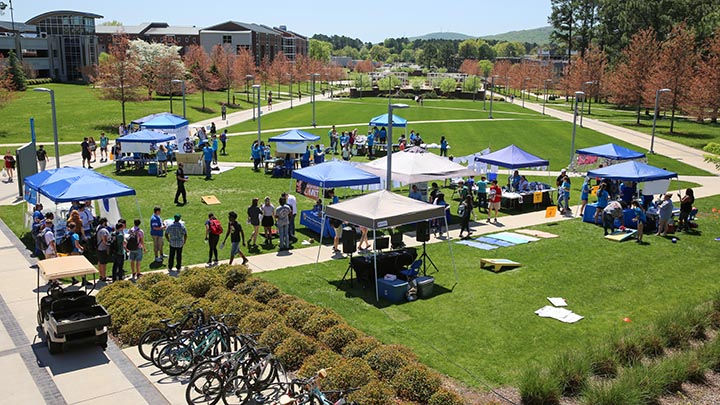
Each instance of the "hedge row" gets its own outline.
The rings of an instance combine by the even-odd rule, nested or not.
[[[116,282],[98,292],[98,301],[106,307],[113,320],[111,331],[123,344],[134,345],[145,330],[159,325],[159,319],[171,317],[177,319],[183,315],[183,306],[198,301],[195,306],[205,309],[206,315],[235,314],[227,322],[245,333],[260,333],[259,341],[272,349],[288,371],[303,377],[311,375],[319,369],[332,367],[332,371],[322,383],[322,389],[332,390],[361,387],[351,398],[364,405],[389,405],[399,403],[459,405],[464,403],[458,394],[442,386],[441,375],[421,364],[411,350],[401,345],[384,345],[374,338],[348,325],[343,318],[332,310],[314,305],[296,297],[285,294],[269,282],[252,276],[246,267],[238,265],[222,265],[210,269],[196,268],[185,271],[175,278],[163,273],[148,273],[135,284],[129,281]]]

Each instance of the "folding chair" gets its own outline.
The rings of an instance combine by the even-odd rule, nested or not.
[[[409,281],[417,277],[419,273],[419,271],[423,263],[423,261],[419,259],[414,261],[409,268],[401,270],[399,273],[403,276],[404,276],[406,281]]]

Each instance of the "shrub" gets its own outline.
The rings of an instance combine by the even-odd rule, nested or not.
[[[141,335],[150,328],[161,326],[159,320],[170,317],[170,310],[148,301],[144,301],[140,310],[123,325],[121,325],[116,336],[125,344],[130,345],[136,345]]]
[[[667,358],[665,358],[652,366],[652,372],[657,383],[664,392],[673,393],[680,391],[684,382],[689,381],[699,383],[705,381],[704,369],[697,355],[693,352],[683,352]]]
[[[282,323],[282,315],[272,310],[267,309],[263,311],[254,311],[249,313],[240,320],[237,325],[242,333],[246,333],[250,334],[257,333],[263,333],[268,326],[275,323]]]
[[[246,295],[259,302],[265,304],[274,298],[278,297],[281,293],[277,287],[265,280],[257,278],[252,278],[247,281],[233,288],[236,293]]]
[[[427,405],[462,405],[465,403],[462,397],[456,393],[449,390],[442,387],[432,395],[429,400]]]
[[[258,340],[259,343],[270,348],[274,350],[275,348],[291,335],[294,331],[281,323],[273,323],[268,326],[261,335]]]
[[[360,358],[353,358],[349,359],[343,359],[339,362],[335,364],[333,368],[328,372],[328,376],[322,383],[323,389],[336,390],[346,390],[352,388],[359,388],[369,383],[373,376],[372,370],[365,360]]]
[[[125,281],[116,282],[101,289],[96,296],[98,302],[107,308],[113,307],[115,305],[116,301],[123,298],[134,297],[138,299],[144,299],[146,298],[142,291],[136,288],[133,283],[128,280],[123,280]]]
[[[650,367],[640,364],[633,367],[625,368],[621,374],[616,378],[617,390],[628,392],[630,398],[636,398],[638,403],[646,404],[656,402],[656,400],[663,392],[662,383],[658,378],[658,376],[653,367]]]
[[[349,326],[349,325],[342,323],[337,325],[336,325],[318,335],[318,340],[329,347],[340,354],[345,346],[356,339],[361,334],[358,330]]]
[[[301,331],[309,336],[316,337],[322,332],[327,330],[332,327],[339,324],[344,323],[344,319],[335,313],[323,309],[316,312],[305,324]]]
[[[174,317],[178,318],[185,314],[188,307],[192,306],[196,299],[191,295],[182,291],[173,291],[169,294],[163,297],[159,298],[158,303],[160,305],[170,308],[173,313]]]
[[[291,308],[285,313],[286,317],[286,325],[300,332],[301,332],[304,326],[313,314],[317,311],[317,307],[311,304],[305,302],[303,303],[297,303],[291,306]]]
[[[321,369],[333,368],[341,359],[340,355],[330,350],[325,349],[321,349],[311,356],[306,358],[297,373],[299,377],[306,378],[312,376]]]
[[[111,316],[112,322],[109,328],[112,332],[117,334],[122,326],[123,326],[131,320],[135,318],[137,313],[147,306],[152,305],[150,301],[131,296],[127,296],[118,299],[113,303],[115,304],[107,308],[108,312]]]
[[[302,299],[288,294],[280,293],[279,295],[273,298],[267,302],[267,305],[281,313],[285,313],[296,306],[299,303],[305,303]]]
[[[589,362],[586,356],[577,352],[564,353],[557,357],[550,367],[550,374],[553,375],[560,385],[562,394],[566,396],[574,396],[580,393],[587,383],[590,375],[591,369]]]
[[[174,280],[169,275],[163,272],[153,272],[151,273],[145,274],[136,282],[136,286],[141,290],[146,291],[156,284],[160,282]]]
[[[716,337],[713,341],[703,346],[700,350],[700,357],[703,362],[707,367],[716,372],[720,371],[720,340]]]
[[[276,349],[275,354],[287,371],[297,370],[302,364],[304,359],[314,354],[317,348],[316,343],[309,338],[298,333],[295,333],[280,344]]]
[[[225,278],[225,287],[231,290],[235,288],[235,286],[245,283],[251,273],[250,269],[245,266],[239,265],[223,265],[219,268],[225,269],[224,280]]]
[[[194,268],[182,273],[178,279],[183,291],[192,295],[193,297],[200,298],[204,297],[207,292],[213,287],[218,285],[222,285],[222,280],[214,273],[206,271],[206,269]]]
[[[603,344],[592,349],[591,353],[589,355],[589,361],[591,372],[595,375],[602,377],[613,377],[617,375],[618,365],[618,361],[612,349],[609,345]]]
[[[381,379],[387,381],[391,380],[397,371],[408,364],[416,362],[416,357],[410,350],[403,346],[399,345],[381,345],[373,350],[364,357],[370,366],[378,375]]]
[[[561,384],[545,370],[541,370],[536,367],[530,367],[522,374],[519,385],[520,396],[523,404],[532,405],[539,405],[558,404],[562,390]]]
[[[422,402],[427,401],[440,387],[441,383],[441,379],[439,375],[425,366],[419,363],[413,363],[405,366],[396,373],[392,381],[398,395],[402,398]]]
[[[174,279],[170,278],[170,279],[160,281],[148,287],[147,292],[150,300],[154,302],[158,302],[164,298],[175,293],[182,292],[180,286]],[[141,280],[144,280],[144,276]]]
[[[213,302],[217,301],[228,300],[228,297],[234,296],[234,293],[223,286],[214,286],[205,294],[205,298]]]
[[[653,325],[642,331],[638,337],[642,352],[646,356],[651,358],[660,356],[664,354],[664,340],[657,328]]]
[[[363,357],[382,344],[375,338],[371,336],[362,336],[355,340],[350,342],[344,347],[342,352],[343,356],[350,357]]]
[[[619,404],[630,405],[644,405],[647,403],[642,400],[644,396],[642,390],[637,387],[629,387],[622,383],[617,381],[607,381],[592,384],[584,391],[581,399],[581,403],[589,405],[615,405]]]
[[[626,333],[615,338],[612,343],[612,348],[621,364],[626,365],[632,365],[638,362],[642,359],[643,351],[642,347],[636,334]]]
[[[688,347],[690,339],[706,339],[706,330],[708,323],[709,311],[704,309],[686,306],[675,311],[666,313],[657,320],[658,333],[662,336],[667,347]]]
[[[394,401],[394,389],[389,384],[377,380],[373,380],[359,390],[349,395],[349,399],[363,405],[393,405],[397,402]]]

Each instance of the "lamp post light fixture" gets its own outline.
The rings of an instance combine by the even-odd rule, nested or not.
[[[316,104],[315,99],[315,88],[316,78],[320,76],[321,75],[317,73],[313,73],[312,75],[311,73],[312,85],[312,90],[311,94],[312,98],[312,126],[316,128],[316,123],[315,104]]]
[[[580,110],[580,127],[583,127],[583,121],[584,109],[585,97],[583,96],[582,104]],[[595,84],[595,81],[587,81],[582,84],[582,91],[584,95],[585,93],[585,86],[587,85],[591,85]],[[590,114],[590,108],[589,106],[588,114]],[[590,103],[590,101],[587,102]]]
[[[571,145],[570,161],[569,164],[572,164],[575,149],[574,149],[576,133],[578,110],[579,98],[585,98],[585,93],[581,91],[575,91],[575,100],[573,125]]]
[[[393,109],[404,109],[410,107],[406,104],[388,104],[388,120],[387,143],[386,147],[387,159],[386,184],[386,190],[391,191],[392,185],[391,177],[392,167],[391,157],[392,155],[392,140],[393,118]]]
[[[525,77],[522,82],[521,92],[522,108],[524,108],[524,94],[525,84],[527,80],[531,80],[531,78],[529,77]]]
[[[256,89],[257,91],[257,121],[258,145],[260,145],[261,139],[261,105],[260,92],[261,86],[259,85],[255,85],[255,84],[251,87],[253,87],[253,97],[255,94]],[[253,111],[255,111],[254,108]]]
[[[545,115],[545,108],[548,96],[548,83],[552,83],[552,79],[546,79],[544,82],[544,97],[543,106],[542,115]]]
[[[56,164],[56,168],[60,169],[59,145],[58,138],[58,134],[56,114],[56,107],[55,103],[54,92],[52,89],[44,88],[35,88],[34,91],[41,92],[45,92],[50,94],[50,99],[52,114],[52,118],[54,138],[55,158]]]
[[[654,155],[654,144],[656,124],[657,117],[659,113],[659,101],[661,93],[671,92],[672,89],[664,88],[662,89],[658,89],[656,92],[653,119],[653,123],[651,135],[651,143],[649,153]]]
[[[493,95],[494,88],[494,84],[495,78],[500,77],[497,75],[495,75],[491,77],[490,96],[490,106],[488,118],[493,119],[492,113],[493,103],[494,93]]]
[[[186,119],[186,91],[185,80],[183,79],[174,79],[170,81],[172,82],[170,83],[181,83],[181,88],[183,104],[183,118]],[[171,90],[171,114],[172,112],[172,88]]]
[[[290,107],[291,110],[293,107],[293,96],[292,91],[293,81],[293,77],[292,73],[287,73],[290,79],[289,88]]]

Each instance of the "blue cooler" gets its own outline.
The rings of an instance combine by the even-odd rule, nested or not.
[[[148,167],[148,174],[151,175],[157,175],[158,171],[158,163],[156,162],[149,162]]]
[[[377,291],[380,298],[383,298],[396,303],[405,301],[405,295],[408,289],[408,282],[398,279],[390,281],[383,278],[379,278],[381,279],[377,279]]]
[[[434,278],[429,276],[422,276],[415,279],[417,287],[417,293],[418,297],[424,299],[429,298],[432,296],[434,285]]]

